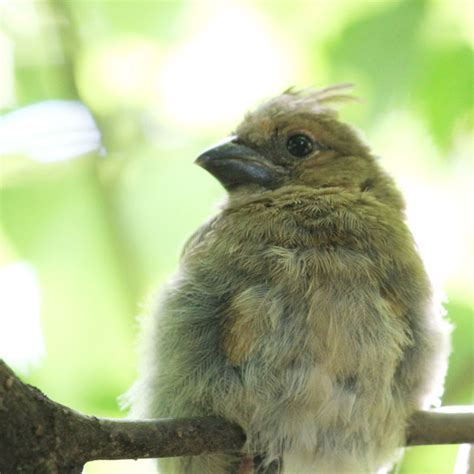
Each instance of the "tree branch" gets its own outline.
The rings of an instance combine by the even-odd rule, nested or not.
[[[418,411],[412,415],[409,425],[407,440],[407,446],[430,445],[455,444],[474,443],[474,413],[456,413],[433,411]]]
[[[184,419],[138,420],[114,420],[85,416],[49,399],[36,388],[22,383],[5,363],[0,360],[0,472],[45,473],[80,473],[85,462],[101,459],[126,459],[197,455],[210,452],[239,451],[245,443],[245,436],[241,428],[222,419],[213,417]],[[408,445],[474,443],[474,413],[463,413],[416,412],[411,420],[408,432]]]

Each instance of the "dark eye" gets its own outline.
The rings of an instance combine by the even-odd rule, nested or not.
[[[303,134],[297,134],[299,135],[294,135],[289,138],[286,145],[288,152],[294,156],[299,157],[303,157],[308,155],[312,152],[314,148],[313,141],[307,136]]]

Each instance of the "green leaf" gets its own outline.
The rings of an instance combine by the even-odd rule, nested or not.
[[[342,29],[338,37],[326,45],[327,62],[332,66],[331,75],[336,82],[359,81],[369,85],[371,101],[367,106],[369,122],[373,122],[377,116],[405,96],[418,66],[418,62],[421,52],[421,27],[428,10],[426,0],[411,0],[387,4],[364,17],[355,19]]]
[[[474,51],[469,45],[460,42],[440,48],[431,48],[420,60],[421,62],[417,77],[414,83],[414,91],[413,98],[417,107],[421,112],[428,124],[436,142],[440,147],[447,148],[452,144],[457,125],[463,121],[466,127],[474,125],[468,116],[470,111],[472,117],[474,102],[473,98],[474,84]]]

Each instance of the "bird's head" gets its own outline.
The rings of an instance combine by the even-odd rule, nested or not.
[[[356,99],[346,93],[350,85],[342,84],[315,91],[297,92],[290,90],[264,103],[254,111],[247,114],[234,133],[226,139],[205,151],[197,158],[196,163],[215,176],[229,192],[258,192],[277,189],[284,186],[297,185],[318,188],[336,187],[347,189],[367,190],[377,184],[377,180],[383,175],[374,158],[355,130],[338,120],[335,104]]]

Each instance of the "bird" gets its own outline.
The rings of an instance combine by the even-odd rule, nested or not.
[[[176,273],[162,289],[151,315],[143,321],[140,375],[128,394],[133,416],[144,418],[177,418],[216,415],[241,426],[247,437],[241,453],[220,453],[158,459],[161,474],[333,473],[376,473],[389,468],[400,456],[410,415],[440,402],[449,351],[449,324],[436,297],[406,221],[404,200],[394,181],[355,128],[340,120],[340,105],[355,100],[347,83],[319,89],[289,89],[252,109],[228,137],[199,155],[196,163],[221,183],[227,195],[218,212],[200,227],[185,243]]]

